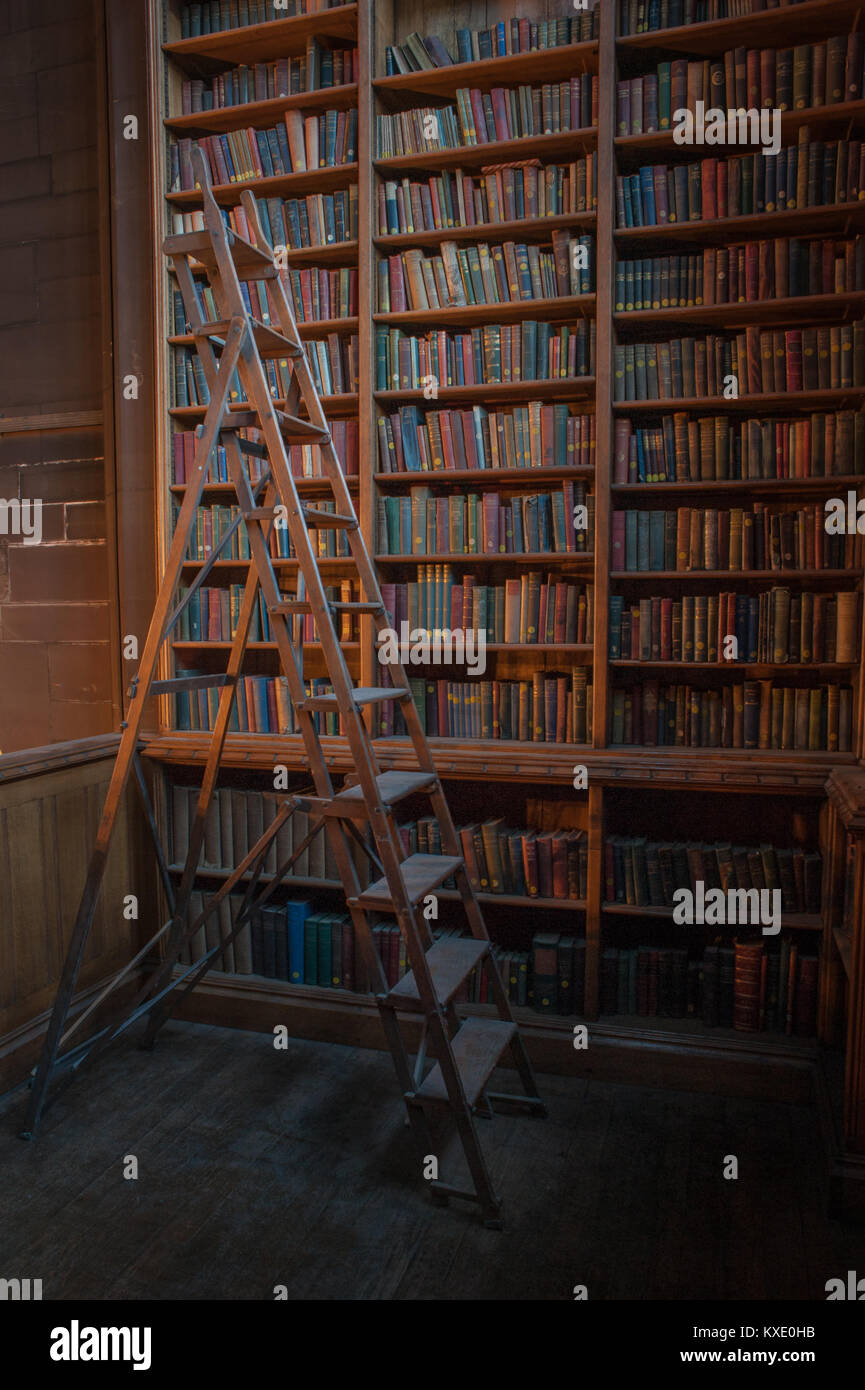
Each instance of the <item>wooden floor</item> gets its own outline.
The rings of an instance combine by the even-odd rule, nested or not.
[[[50,1109],[37,1144],[20,1142],[21,1095],[6,1102],[0,1120],[0,1277],[42,1278],[45,1299],[271,1299],[275,1285],[285,1285],[290,1299],[572,1299],[574,1285],[586,1284],[590,1299],[825,1299],[825,1280],[865,1266],[865,1231],[825,1219],[814,1175],[821,1162],[815,1112],[811,1109],[542,1077],[551,1112],[547,1121],[501,1116],[481,1127],[496,1183],[505,1200],[506,1230],[486,1231],[465,1205],[434,1209],[425,1196],[387,1054],[294,1040],[277,1052],[269,1036],[172,1022],[151,1055],[125,1040],[95,1063]],[[739,1180],[724,1180],[721,1169],[727,1154],[739,1156]],[[139,1179],[123,1180],[125,1156],[138,1157]]]

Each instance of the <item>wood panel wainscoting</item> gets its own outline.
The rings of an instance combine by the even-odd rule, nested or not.
[[[0,757],[0,1093],[20,1083],[35,1063],[55,993],[119,738],[110,735],[73,741]],[[82,970],[80,1000],[84,1004],[113,973],[123,967],[146,937],[156,906],[152,850],[136,790],[129,792],[109,861],[105,886]],[[130,894],[138,898],[138,920],[125,919],[122,900]]]

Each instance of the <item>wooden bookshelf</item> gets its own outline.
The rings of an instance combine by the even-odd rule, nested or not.
[[[613,401],[613,350],[620,342],[752,325],[839,324],[865,317],[865,291],[635,311],[616,311],[615,261],[784,236],[848,238],[865,232],[865,196],[839,204],[638,228],[616,226],[615,176],[651,162],[672,164],[740,152],[742,148],[677,146],[671,132],[617,136],[616,82],[651,71],[663,57],[717,57],[733,46],[780,46],[819,40],[854,27],[859,0],[816,0],[730,19],[618,37],[616,3],[600,5],[598,36],[589,41],[399,75],[386,75],[385,48],[415,31],[439,35],[455,54],[454,26],[479,12],[437,0],[370,0],[193,39],[180,39],[178,0],[167,0],[164,36],[153,23],[151,61],[163,105],[155,114],[155,164],[167,189],[165,140],[275,124],[286,111],[358,110],[358,159],[351,164],[217,186],[217,199],[227,207],[248,186],[262,199],[288,199],[358,187],[358,236],[324,245],[287,247],[290,268],[358,267],[358,313],[348,318],[299,324],[304,338],[357,334],[359,341],[359,391],[324,399],[329,414],[360,420],[357,502],[362,529],[386,583],[415,567],[447,563],[494,585],[536,569],[577,579],[594,588],[592,643],[489,643],[489,679],[530,680],[535,673],[590,667],[593,735],[588,745],[431,737],[432,752],[460,807],[480,787],[492,812],[506,817],[529,785],[544,784],[551,802],[569,799],[589,845],[589,884],[585,901],[482,893],[493,931],[529,950],[536,911],[550,914],[551,929],[586,938],[586,1018],[626,1073],[636,1047],[651,1060],[675,1051],[678,1082],[705,1076],[704,1067],[741,1065],[743,1089],[759,1092],[758,1071],[814,1057],[815,1039],[706,1028],[692,1020],[600,1015],[600,959],[645,917],[652,931],[666,931],[669,912],[605,901],[604,850],[610,833],[659,834],[658,795],[690,808],[692,836],[709,843],[733,838],[732,808],[748,800],[752,844],[774,831],[778,847],[807,844],[828,853],[824,785],[832,768],[852,766],[863,753],[861,669],[840,663],[646,663],[608,658],[608,598],[633,587],[676,597],[700,589],[862,589],[863,566],[817,570],[632,571],[611,568],[610,516],[617,508],[744,504],[749,497],[799,505],[862,488],[865,465],[848,475],[642,483],[612,483],[614,427],[623,416],[652,426],[664,415],[803,419],[814,413],[864,409],[865,387],[748,395]],[[612,745],[610,721],[614,692],[640,678],[639,668],[672,684],[776,677],[807,685],[833,680],[854,685],[854,750],[850,753]],[[588,552],[380,554],[376,526],[380,500],[422,484],[434,494],[500,491],[503,497],[560,488],[564,480],[582,481],[594,495],[596,530]],[[380,467],[377,419],[403,408],[507,411],[532,400],[596,415],[593,464],[388,473]],[[594,237],[595,285],[589,294],[425,310],[383,311],[377,303],[378,260],[414,249],[435,256],[447,240],[464,249],[511,240],[549,248],[554,231]],[[439,387],[432,398],[422,389],[378,389],[374,330],[381,324],[419,337],[429,328],[462,331],[532,319],[562,324],[590,318],[597,327],[591,375]],[[589,153],[598,163],[597,204],[578,211],[383,234],[379,224],[379,185],[463,170],[477,179],[483,169],[525,160],[567,165]],[[454,102],[457,89],[539,85],[579,75],[598,78],[598,122],[569,131],[381,157],[376,153],[376,116]],[[358,83],[184,116],[176,99],[182,77],[304,53],[310,37],[360,49]],[[312,1009],[329,1037],[351,1038],[369,1003],[363,996],[226,974],[205,994],[213,1019],[260,1027],[265,998]],[[785,914],[783,926],[804,943],[821,943],[820,1040],[828,1042],[841,1027],[837,989],[830,1009],[827,959],[850,969],[851,949],[825,905],[820,914]],[[280,761],[300,776],[304,757],[297,737],[242,733],[227,738],[228,769],[259,782]],[[147,745],[164,787],[202,764],[205,735],[177,728],[164,700],[159,728]],[[865,136],[865,99],[783,113],[783,144],[808,125],[814,139]],[[185,490],[171,479],[170,429],[193,430],[205,407],[160,407],[163,494],[158,522],[163,559],[172,501]],[[568,1020],[520,1010],[522,1021],[570,1068],[573,1059]],[[562,18],[562,7],[538,0],[520,7],[503,0],[484,11],[485,21]],[[160,233],[198,206],[194,190],[161,195],[154,211]],[[365,685],[377,670],[370,622],[363,619],[358,641],[344,644]],[[165,275],[156,314],[163,365],[173,347],[192,347],[190,335],[170,336]],[[227,643],[176,642],[173,649],[183,664],[223,659]],[[407,766],[407,741],[391,735],[377,742],[383,767]],[[242,580],[248,562],[220,559],[211,570],[214,585]],[[351,770],[345,739],[327,736],[325,756],[336,771]],[[271,670],[273,643],[253,643],[256,671]],[[228,484],[208,484],[205,504],[231,496]],[[348,562],[331,557],[321,567],[337,583]],[[573,789],[575,765],[588,768],[588,791]],[[297,888],[333,892],[328,881],[296,879]],[[323,492],[320,479],[302,478],[300,492]],[[205,561],[189,560],[185,571],[191,579]],[[295,562],[279,560],[280,572],[290,578]],[[306,644],[316,674],[316,643]]]

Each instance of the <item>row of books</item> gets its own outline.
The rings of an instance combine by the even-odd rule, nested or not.
[[[357,110],[328,112],[304,116],[295,108],[285,112],[284,124],[260,130],[252,127],[193,139],[183,137],[170,147],[170,192],[193,190],[196,185],[192,165],[192,151],[197,146],[204,156],[214,184],[226,184],[353,164],[357,158]]]
[[[428,256],[415,248],[378,261],[378,307],[381,312],[436,309],[481,304],[496,304],[589,294],[594,290],[594,261],[593,238],[553,231],[553,250],[547,251],[533,243],[480,244],[463,249],[450,241],[441,242],[441,254]]]
[[[549,575],[545,581],[541,571],[533,571],[495,586],[478,583],[472,574],[456,578],[450,564],[419,566],[417,580],[402,584],[386,583],[381,586],[383,600],[397,632],[406,621],[411,631],[431,632],[456,629],[485,631],[489,642],[514,644],[591,643],[593,630],[593,588]]]
[[[357,418],[333,419],[329,425],[332,441],[343,472],[348,477],[357,477],[359,466],[359,423]],[[286,444],[286,452],[291,473],[298,478],[323,477],[320,446],[315,444]],[[172,438],[173,480],[175,484],[185,484],[191,475],[197,439],[194,431],[176,431]],[[229,483],[230,479],[225,445],[217,445],[211,456],[207,474],[208,481],[215,483]],[[254,483],[261,475],[261,460],[253,455],[244,455],[250,479]],[[238,434],[253,443],[263,444],[263,434],[256,428],[245,428]]]
[[[568,403],[547,404],[534,400],[526,405],[492,412],[479,404],[466,410],[422,410],[416,406],[405,406],[392,414],[378,416],[379,469],[384,472],[463,470],[494,470],[502,468],[537,468],[559,466],[591,467],[596,455],[595,414],[572,415]]]
[[[174,641],[225,642],[232,640],[239,617],[244,587],[238,583],[223,587],[201,587],[192,594],[174,632]],[[272,642],[274,638],[264,597],[260,589],[247,640],[251,642]],[[344,581],[338,586],[326,586],[325,593],[330,602],[352,602],[358,600],[351,581]],[[350,613],[340,613],[336,630],[341,643],[357,642],[356,622]],[[317,641],[314,617],[310,614],[293,618],[296,633],[299,629],[305,642]],[[183,599],[185,591],[181,588],[178,596]]]
[[[477,892],[534,897],[585,900],[587,890],[588,856],[586,833],[580,830],[540,831],[531,826],[515,828],[498,817],[457,827],[469,877]],[[221,787],[216,790],[207,811],[200,868],[227,871],[240,864],[275,819],[281,799],[254,789]],[[201,788],[176,784],[171,787],[171,836],[173,868],[183,867]],[[289,870],[292,878],[340,882],[338,867],[327,835],[320,829]],[[287,862],[308,835],[310,816],[297,808],[281,825],[266,854],[262,868],[265,878]],[[442,854],[439,824],[434,817],[423,817],[398,827],[406,853]],[[369,882],[369,859],[358,846],[351,853],[364,887]],[[444,885],[453,890],[455,883],[449,878]]]
[[[611,569],[635,572],[670,571],[762,571],[842,569],[862,564],[862,536],[826,534],[826,511],[821,504],[810,504],[794,509],[772,511],[766,503],[754,502],[750,508],[679,508],[674,510],[622,511],[613,512]]]
[[[538,831],[532,828],[517,829],[507,826],[502,817],[458,827],[460,846],[470,881],[476,890],[486,893],[583,901],[587,893],[588,861],[588,839],[583,830]],[[399,831],[406,854],[442,854],[440,825],[434,817],[426,817],[400,826]],[[444,888],[455,889],[455,879],[449,878],[443,883]]]
[[[618,22],[617,33],[622,36],[710,22],[715,20],[740,17],[777,8],[786,8],[798,4],[802,0],[647,0],[618,0],[617,7]]]
[[[663,416],[660,423],[634,427],[631,420],[621,417],[615,419],[613,484],[815,477],[856,474],[865,470],[865,418],[860,411],[846,411],[813,414],[797,419],[755,418],[732,420],[727,416],[707,416],[692,420],[685,411]]]
[[[698,961],[681,948],[605,948],[601,958],[601,1013],[700,1019],[705,1025],[812,1036],[816,1026],[817,958],[803,954],[797,941],[784,936],[776,946],[745,938],[730,946],[709,945]],[[227,942],[211,968],[239,974],[255,974],[304,986],[369,992],[370,986],[348,914],[316,911],[309,899],[290,898],[287,902],[254,910],[231,942],[227,941],[237,923],[244,899],[240,893],[226,896],[185,948],[182,959],[186,966]],[[577,1016],[584,1010],[586,940],[552,932],[537,932],[533,938],[531,953],[492,948],[491,956],[513,1004],[533,1007],[538,1013]],[[383,921],[372,929],[373,942],[388,986],[392,989],[410,968],[404,941],[396,922]],[[481,1003],[490,1001],[485,970],[479,966],[456,999]],[[214,897],[195,890],[190,899],[189,918],[196,921]],[[458,934],[454,928],[437,931],[435,937]]]
[[[688,254],[620,260],[615,267],[615,309],[620,312],[705,305],[766,302],[781,298],[854,292],[865,289],[865,237],[859,236],[845,240],[778,238],[704,250]]]
[[[181,6],[180,13],[182,38],[192,38],[235,28],[296,16],[321,12],[333,7],[338,0],[196,0]]]
[[[228,727],[230,732],[283,735],[298,733],[286,677],[244,676],[237,680],[236,695]],[[218,708],[220,688],[210,687],[181,692],[175,695],[175,728],[184,731],[205,731],[213,729]],[[320,735],[338,735],[344,732],[340,715],[334,713],[317,711],[311,716]],[[332,688],[328,680],[313,679],[306,683],[309,696],[332,695]],[[202,675],[200,670],[177,668],[177,678]]]
[[[312,37],[307,42],[306,56],[281,58],[276,61],[237,65],[207,79],[198,78],[184,79],[181,84],[182,114],[186,115],[279,98],[358,82],[358,48],[347,49],[323,47],[318,39]]]
[[[786,913],[819,914],[821,903],[822,860],[820,854],[799,848],[777,848],[770,844],[734,845],[730,842],[710,843],[695,841],[658,841],[642,836],[611,835],[604,842],[605,894],[607,901],[641,906],[674,907],[674,892],[685,887],[695,893],[698,882],[702,882],[706,890],[781,890],[782,910]]]
[[[357,392],[358,386],[358,336],[332,332],[323,339],[307,339],[305,343],[306,356],[320,394],[329,395]],[[200,358],[194,349],[175,346],[173,378],[175,407],[205,406],[209,403],[210,395]],[[291,383],[292,371],[290,359],[268,359],[263,363],[273,399],[285,399]],[[236,372],[229,399],[234,406],[246,400],[239,377]]]
[[[617,82],[617,134],[623,137],[671,129],[680,110],[694,111],[699,101],[709,108],[758,113],[767,108],[780,111],[803,110],[857,100],[865,94],[865,48],[861,31],[819,42],[778,49],[747,49],[743,47],[727,50],[720,60],[683,58],[660,62],[655,72]],[[751,135],[749,143],[759,143],[759,136]]]
[[[200,505],[196,513],[195,532],[190,538],[188,559],[193,560],[205,560],[222,539],[241,514],[237,505]],[[350,555],[345,531],[340,528],[321,528],[314,533],[312,543],[319,558],[330,558]],[[246,526],[240,525],[233,533],[220,554],[221,559],[246,561],[250,558],[249,536]],[[269,550],[273,558],[294,558],[288,526],[276,524],[270,529]],[[335,511],[335,502],[329,498],[316,501],[316,511]]]
[[[198,865],[205,870],[231,871],[240,865],[275,819],[282,799],[251,788],[219,787],[210,802],[204,824],[204,841]],[[185,864],[190,834],[200,793],[200,787],[173,784],[171,788],[171,828],[172,866],[181,869]],[[339,884],[339,871],[327,834],[321,827],[291,866],[290,875],[298,879],[326,880]],[[262,864],[262,874],[272,875],[291,858],[295,848],[300,848],[310,829],[310,815],[296,808],[283,822],[270,844]],[[369,883],[369,859],[355,843],[351,852],[363,886]]]
[[[290,293],[296,318],[300,323],[356,316],[358,312],[358,270],[356,266],[345,266],[336,269],[314,268],[297,269],[290,267],[283,271]],[[262,281],[241,282],[241,291],[247,309],[253,319],[268,325],[272,323],[269,301]],[[211,287],[195,281],[196,295],[204,322],[219,321],[219,312]],[[182,294],[178,289],[172,292],[172,326],[175,336],[190,332]]]
[[[811,141],[808,127],[800,128],[798,144],[781,148],[775,157],[761,152],[717,158],[711,157],[689,164],[641,166],[635,173],[616,176],[616,220],[619,228],[644,227],[843,204],[865,198],[865,143],[859,140]]]
[[[738,396],[865,387],[865,320],[851,324],[823,325],[801,329],[764,329],[753,325],[730,337],[719,334],[673,339],[655,343],[616,344],[614,351],[614,401],[722,396],[734,379]]]
[[[409,677],[409,684],[425,733],[435,737],[508,740],[584,744],[592,740],[592,688],[587,667],[575,667],[568,673],[536,671],[531,681],[485,680],[463,681],[427,680]],[[379,731],[382,736],[402,735],[405,731],[403,720],[395,705],[382,706]]]
[[[609,657],[613,659],[674,662],[827,663],[855,664],[858,654],[859,596],[852,590],[829,593],[793,592],[788,588],[775,587],[759,595],[728,593],[705,595],[685,595],[678,599],[658,596],[629,600],[620,595],[610,595]],[[735,649],[731,650],[729,637],[737,639]]]
[[[445,170],[424,180],[380,181],[377,187],[378,226],[380,235],[401,235],[437,230],[456,229],[516,220],[587,212],[597,207],[597,155],[591,153],[568,164],[541,165],[535,161],[516,165],[502,165],[475,175],[462,170]]]
[[[795,939],[784,939],[769,948],[763,941],[735,941],[734,945],[712,945],[705,948],[700,959],[690,958],[686,948],[606,947],[601,954],[600,1013],[654,1017],[693,1018],[710,1027],[730,1027],[746,1032],[764,1031],[808,1037],[816,1033],[818,957],[806,954]]]
[[[431,377],[440,387],[521,381],[527,382],[593,375],[595,358],[595,320],[580,319],[573,326],[530,320],[511,325],[486,325],[461,335],[436,329],[423,336],[408,335],[398,328],[376,325],[376,390],[426,388]]]
[[[593,539],[594,504],[582,481],[564,480],[559,491],[501,498],[496,492],[433,495],[428,487],[411,487],[406,495],[379,497],[379,546],[382,553],[395,555],[460,553],[484,555],[512,553],[581,553],[591,551]],[[575,528],[575,505],[585,508],[584,525]]]
[[[586,9],[577,16],[537,21],[521,18],[498,21],[494,27],[480,30],[456,29],[456,58],[440,37],[410,33],[401,44],[389,45],[386,49],[386,75],[415,72],[496,57],[548,49],[589,40],[597,36],[599,12],[596,8]]]
[[[301,198],[258,198],[257,203],[259,215],[264,230],[273,247],[284,246],[290,250],[319,246],[337,245],[356,240],[358,235],[358,197],[357,184],[345,189],[326,194],[322,193],[311,194]],[[241,220],[236,218],[237,230],[241,231]],[[242,207],[231,212],[242,211]]]
[[[456,105],[417,108],[376,116],[376,156],[381,159],[430,152],[434,150],[467,147],[582,129],[596,125],[598,106],[598,76],[585,75],[536,87],[522,85],[516,88],[494,87],[489,92],[476,88],[458,88],[455,94]]]
[[[612,692],[611,743],[622,745],[737,748],[769,750],[851,752],[852,746],[853,687],[829,683],[816,688],[781,686],[771,680],[753,680],[713,689],[643,679],[640,683]]]

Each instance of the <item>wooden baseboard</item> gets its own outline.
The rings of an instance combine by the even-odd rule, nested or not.
[[[658,1030],[599,1023],[589,1024],[589,1046],[583,1050],[574,1049],[573,1028],[568,1019],[543,1019],[527,1010],[519,1010],[519,1023],[533,1063],[539,1072],[616,1082],[806,1104],[814,1101],[815,1049],[794,1039],[789,1046],[746,1038],[704,1037],[684,1031]],[[356,1047],[387,1050],[379,1015],[372,998],[325,990],[288,992],[284,985],[254,976],[222,976],[213,971],[191,995],[176,1016],[209,1024],[265,1032],[284,1024],[290,1036]],[[418,1021],[413,1017],[406,1017],[406,1039],[410,1048],[417,1040]],[[466,1012],[488,1013],[487,1006],[466,1006]]]

